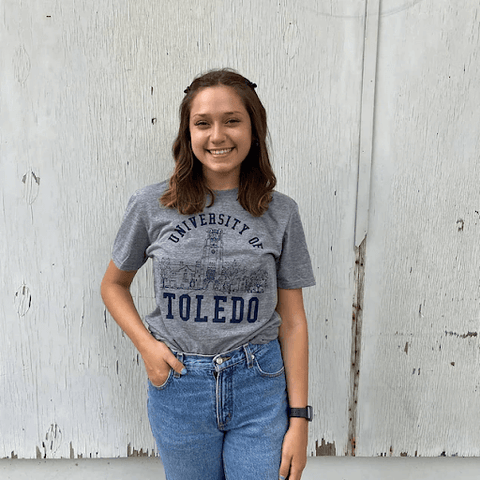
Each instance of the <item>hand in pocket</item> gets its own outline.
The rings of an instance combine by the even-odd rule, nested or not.
[[[185,374],[186,370],[184,366],[175,356],[167,346],[163,342],[155,340],[155,343],[150,344],[148,348],[144,349],[141,353],[144,362],[148,377],[153,385],[160,386],[165,383],[169,375],[171,369],[180,374]]]

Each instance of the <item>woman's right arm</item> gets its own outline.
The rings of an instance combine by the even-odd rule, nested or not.
[[[162,385],[167,378],[171,368],[181,374],[184,367],[165,344],[155,339],[145,327],[135,307],[130,291],[130,286],[136,274],[136,271],[124,271],[117,268],[111,260],[101,284],[101,295],[107,308],[114,319],[131,340],[143,358],[148,377],[154,385]]]

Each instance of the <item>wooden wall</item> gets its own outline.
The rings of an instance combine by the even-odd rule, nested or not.
[[[0,6],[0,253],[0,337],[0,458],[108,457],[155,453],[146,413],[146,379],[141,358],[106,312],[99,295],[99,285],[110,256],[111,246],[129,196],[141,186],[167,178],[173,167],[170,150],[177,126],[177,110],[185,88],[196,74],[216,67],[231,66],[255,82],[268,113],[274,163],[280,190],[294,197],[300,205],[318,284],[305,292],[311,343],[311,401],[317,413],[310,430],[310,455],[479,455],[478,408],[479,257],[480,197],[478,188],[480,72],[478,59],[480,8],[474,0],[283,0],[90,1],[6,0]],[[152,309],[151,273],[148,266],[138,273],[132,290],[142,315]]]
[[[480,419],[480,383],[478,377],[480,321],[480,163],[480,5],[477,1],[435,2],[424,0],[410,9],[380,18],[378,51],[375,126],[368,237],[366,251],[365,286],[359,395],[357,454],[368,455],[479,456],[480,439],[476,425]]]

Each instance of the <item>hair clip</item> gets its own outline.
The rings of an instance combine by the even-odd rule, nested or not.
[[[191,88],[190,87],[189,85],[184,91],[185,94],[188,94]]]

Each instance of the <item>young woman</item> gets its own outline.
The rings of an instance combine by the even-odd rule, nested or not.
[[[315,283],[297,206],[291,198],[274,191],[276,180],[268,157],[266,112],[255,91],[255,85],[233,70],[212,71],[195,79],[187,89],[180,110],[180,128],[173,146],[175,169],[169,181],[145,187],[134,194],[130,200],[114,245],[112,258],[102,283],[102,296],[109,311],[142,355],[149,380],[148,411],[152,429],[168,480],[276,480],[280,478],[299,480],[306,463],[307,426],[312,414],[307,404],[308,378],[308,341],[302,289]],[[137,313],[129,289],[137,270],[147,261],[152,257],[157,309],[146,317],[147,329]]]

